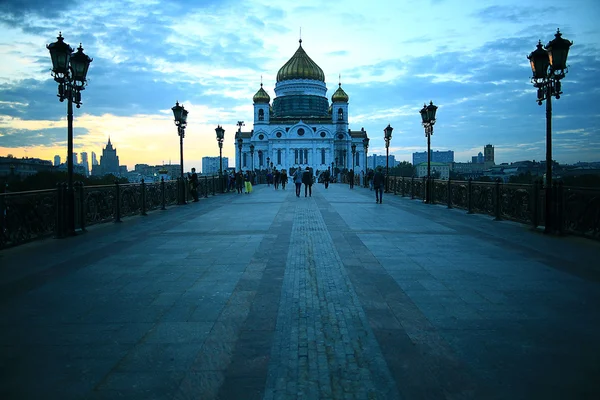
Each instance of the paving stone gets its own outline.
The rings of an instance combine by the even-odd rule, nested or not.
[[[326,191],[316,184],[312,198],[296,198],[291,191],[274,191],[259,184],[252,196],[220,195],[195,203],[142,217],[124,218],[123,223],[91,226],[88,233],[59,241],[51,239],[0,251],[0,398],[118,399],[315,399],[530,399],[599,398],[600,300],[599,243],[574,238],[541,235],[514,224],[395,196],[387,195],[385,205],[374,205],[371,191],[358,188],[350,193],[345,185],[334,184]]]

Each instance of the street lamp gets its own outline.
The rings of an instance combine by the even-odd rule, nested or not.
[[[266,160],[267,162],[266,167],[267,165],[267,170],[269,170],[270,164],[270,157],[267,157]]]
[[[551,100],[553,96],[559,99],[562,93],[560,80],[563,79],[568,71],[567,60],[569,49],[573,42],[562,38],[562,35],[558,29],[555,38],[547,44],[544,49],[540,40],[536,49],[527,57],[530,62],[533,74],[531,81],[537,89],[537,99],[539,106],[546,99],[546,172],[545,195],[546,206],[545,209],[545,233],[550,233],[554,224],[552,212],[553,207],[552,198],[552,141],[551,137],[552,105]]]
[[[75,207],[73,184],[73,102],[79,109],[81,105],[81,93],[85,88],[87,82],[86,78],[90,63],[94,60],[84,54],[81,44],[73,56],[73,49],[65,42],[60,31],[57,41],[46,46],[50,53],[53,66],[52,71],[52,75],[58,84],[58,96],[61,103],[67,98],[68,144],[67,153],[68,191],[67,195],[68,199],[68,207],[67,228],[69,236],[75,234]]]
[[[224,192],[225,184],[224,186],[225,181],[222,178],[223,172],[222,167],[223,169],[222,162],[222,150],[225,130],[219,125],[215,129],[216,134],[216,138],[218,142],[219,150],[219,177],[222,182],[222,192]]]
[[[352,169],[356,168],[355,167],[355,160],[356,148],[356,144],[352,144],[351,146],[352,156]]]
[[[433,135],[433,126],[436,121],[436,116],[437,106],[433,105],[431,100],[429,105],[424,104],[424,107],[420,111],[422,119],[422,123],[424,127],[425,131],[425,135],[427,138],[427,175],[426,190],[425,203],[429,204],[431,200],[431,175],[430,164],[431,160],[430,141],[431,135]]]
[[[183,139],[185,135],[185,129],[187,125],[187,119],[188,111],[181,105],[177,101],[175,106],[172,109],[174,116],[174,121],[177,128],[178,133],[180,140],[180,200],[179,204],[186,204],[185,195],[184,163],[183,154]]]
[[[242,171],[242,152],[243,140],[241,137],[237,139],[239,155],[239,171]]]
[[[385,193],[389,193],[389,147],[392,136],[392,134],[393,128],[392,128],[389,123],[388,125],[384,130],[384,135],[386,151],[386,176],[385,189]]]
[[[253,173],[254,171],[254,162],[253,158],[254,152],[254,148],[255,148],[253,144],[252,144],[248,147],[250,147],[251,159],[251,169]]]
[[[364,162],[365,179],[368,171],[368,167],[367,162],[368,164],[367,157],[367,153],[369,145],[369,138],[367,137],[366,136],[363,140],[364,154],[365,159]],[[367,181],[367,179],[364,180],[364,184],[366,188],[368,186]]]

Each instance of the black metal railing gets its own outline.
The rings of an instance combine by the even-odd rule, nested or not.
[[[458,181],[452,180],[432,180],[431,204],[443,204],[451,208],[465,209],[470,213],[488,214],[498,220],[504,219],[519,222],[537,227],[545,225],[545,192],[540,181],[530,184],[515,184],[495,182]],[[561,182],[553,185],[555,225],[553,231],[580,235],[600,239],[600,189],[573,187],[564,187]],[[390,176],[390,183],[393,193],[412,198],[425,199],[426,179],[422,178]]]
[[[174,180],[149,183],[136,183],[90,186],[86,186],[78,182],[74,184],[75,208],[75,230],[82,231],[91,225],[107,222],[121,222],[123,218],[135,215],[146,215],[150,211],[159,209],[164,210],[173,205],[180,204],[182,195],[187,202],[193,199],[188,182],[184,181],[184,189],[178,191],[178,182]],[[0,249],[47,237],[64,237],[68,235],[67,228],[68,205],[66,184],[59,183],[56,189],[5,193],[0,193]],[[206,197],[210,194],[223,193],[226,189],[226,182],[223,177],[213,176],[203,176],[199,178],[198,197]]]

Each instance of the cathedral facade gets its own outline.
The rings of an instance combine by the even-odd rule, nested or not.
[[[285,169],[292,173],[296,168],[310,168],[315,171],[352,169],[356,172],[366,171],[366,152],[368,148],[368,139],[366,130],[352,131],[348,125],[349,97],[342,88],[340,82],[329,103],[323,70],[305,53],[301,39],[299,47],[293,56],[278,71],[275,89],[276,97],[272,100],[262,86],[253,97],[254,109],[253,129],[249,131],[242,131],[242,122],[238,123],[239,128],[236,134],[236,169],[241,170],[264,170],[272,168]]]

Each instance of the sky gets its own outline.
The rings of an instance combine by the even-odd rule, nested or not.
[[[456,162],[468,162],[488,144],[494,145],[496,163],[545,159],[546,107],[537,105],[528,56],[540,39],[544,45],[554,38],[557,27],[573,43],[568,57],[569,71],[562,83],[564,93],[559,100],[553,99],[553,158],[561,163],[600,160],[600,0],[543,1],[521,0],[476,1],[472,0],[346,0],[342,2],[239,0],[106,1],[0,0],[0,156],[35,157],[50,160],[57,154],[64,160],[67,152],[66,102],[58,102],[56,85],[50,74],[52,66],[46,45],[55,41],[59,31],[74,49],[81,43],[92,60],[80,109],[74,108],[74,151],[100,154],[109,137],[123,165],[179,163],[179,141],[171,109],[178,100],[189,112],[184,147],[184,169],[200,168],[202,156],[219,156],[215,128],[221,124],[225,130],[223,154],[234,165],[236,121],[245,121],[247,131],[252,127],[253,110],[252,97],[262,84],[273,99],[277,72],[296,51],[301,31],[303,49],[324,70],[330,99],[340,79],[349,98],[349,120],[351,130],[365,128],[370,138],[369,154],[385,154],[383,129],[389,124],[394,128],[390,151],[398,160],[412,161],[412,152],[427,150],[419,109],[431,100],[439,107],[431,145],[433,151],[454,150]]]

